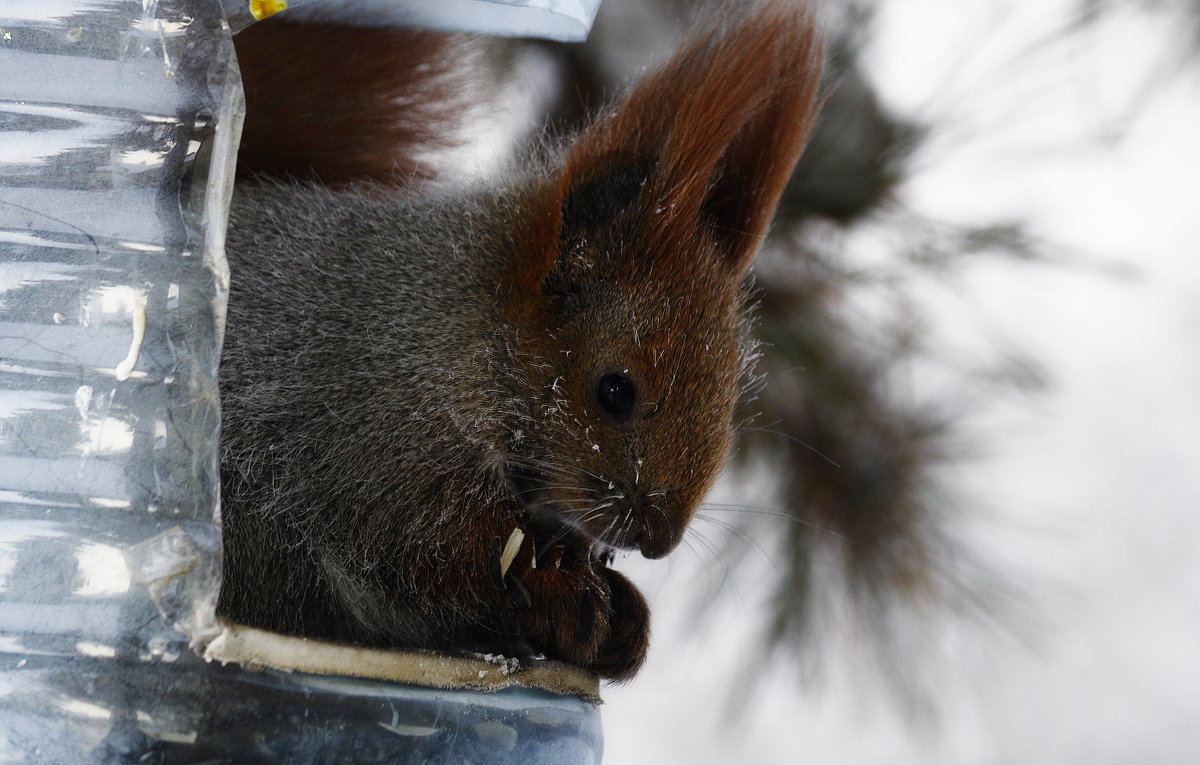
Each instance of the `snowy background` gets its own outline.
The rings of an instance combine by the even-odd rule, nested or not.
[[[921,655],[893,657],[936,688],[933,715],[916,714],[887,689],[854,645],[827,653],[819,677],[805,678],[789,666],[763,666],[758,639],[769,609],[759,581],[772,564],[772,539],[754,539],[760,552],[733,566],[704,541],[715,532],[700,519],[692,543],[665,561],[620,560],[650,598],[656,626],[649,662],[633,683],[605,691],[606,764],[675,762],[702,763],[1200,763],[1200,271],[1200,192],[1200,71],[1180,65],[1190,44],[1178,14],[1155,12],[1163,4],[1137,3],[1065,38],[1081,3],[893,0],[884,4],[864,59],[890,108],[961,129],[923,147],[915,172],[898,190],[906,205],[940,219],[969,223],[1023,219],[1063,262],[1031,266],[988,260],[957,273],[953,301],[932,290],[929,301],[951,344],[1011,344],[1033,355],[1050,375],[1047,391],[992,400],[972,423],[983,454],[955,468],[951,480],[980,516],[973,542],[1003,564],[1029,607],[993,630],[934,629]],[[770,494],[756,485],[724,486],[715,501],[769,506]]]

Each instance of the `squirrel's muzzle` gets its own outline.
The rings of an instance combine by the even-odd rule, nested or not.
[[[642,531],[636,541],[636,545],[644,557],[652,559],[658,559],[664,557],[674,549],[682,539],[687,523],[674,523],[668,513],[655,510],[647,513],[643,518]]]

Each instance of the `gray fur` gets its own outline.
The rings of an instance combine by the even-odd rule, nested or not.
[[[781,4],[702,35],[567,146],[549,149],[497,189],[419,190],[419,198],[371,186],[343,192],[292,184],[245,185],[235,192],[228,240],[232,288],[220,380],[225,418],[222,458],[226,576],[218,610],[236,620],[267,629],[376,645],[541,654],[582,665],[605,677],[628,678],[646,657],[649,611],[636,587],[609,566],[611,548],[634,548],[658,558],[676,547],[729,452],[738,393],[756,352],[747,339],[742,280],[811,123],[817,46],[806,14]],[[513,562],[500,566],[499,550],[517,528],[526,536]],[[605,399],[603,381],[616,377],[628,407]],[[811,80],[800,89],[794,74],[806,61]]]
[[[464,579],[442,574],[455,569],[464,520],[448,514],[455,508],[490,509],[509,493],[500,464],[515,422],[530,417],[513,364],[504,362],[513,337],[495,310],[495,275],[488,270],[491,238],[508,227],[511,205],[495,193],[423,199],[419,202],[374,194],[372,188],[349,193],[287,183],[238,186],[232,208],[228,239],[232,286],[220,379],[224,422],[222,448],[226,574],[220,610],[240,621],[273,629],[362,642],[435,646],[444,641],[458,643],[498,608],[487,591],[445,592]]]

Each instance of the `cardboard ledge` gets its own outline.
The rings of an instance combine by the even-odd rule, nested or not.
[[[280,634],[241,625],[220,619],[221,631],[208,645],[203,654],[205,660],[239,664],[251,669],[270,669],[325,675],[338,675],[379,680],[434,688],[491,692],[510,687],[535,688],[556,694],[573,696],[594,704],[601,703],[598,677],[576,667],[545,659],[506,659],[499,656],[495,661],[446,655],[433,652],[374,649]]]

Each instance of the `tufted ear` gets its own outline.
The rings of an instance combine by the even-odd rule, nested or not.
[[[571,250],[571,240],[584,239],[617,219],[625,220],[640,245],[641,256],[664,262],[693,256],[698,242],[712,243],[718,257],[734,275],[745,270],[757,251],[814,121],[822,51],[810,15],[792,5],[769,4],[742,18],[727,18],[693,38],[655,74],[639,82],[618,106],[583,133],[567,152],[564,168],[549,194],[546,220],[553,220],[557,257]]]

